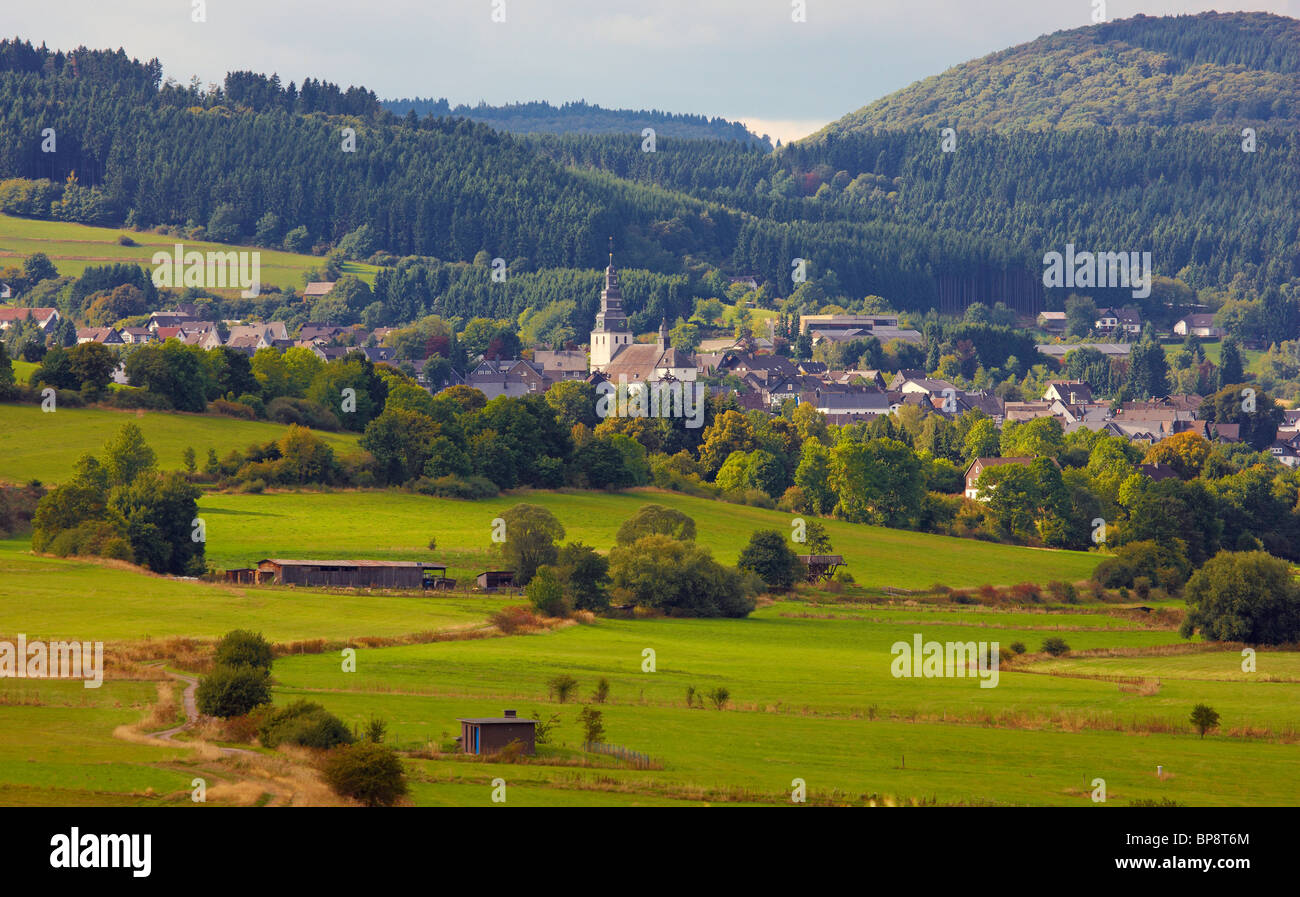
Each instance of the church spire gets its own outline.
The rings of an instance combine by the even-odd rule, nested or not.
[[[596,332],[629,331],[629,323],[622,305],[623,299],[617,273],[613,259],[613,238],[610,236],[610,245],[609,264],[605,271],[605,283],[601,295],[601,307],[596,319]]]

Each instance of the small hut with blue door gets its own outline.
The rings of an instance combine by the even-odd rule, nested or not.
[[[498,752],[514,741],[521,742],[523,754],[535,754],[536,721],[518,718],[515,710],[505,710],[502,718],[461,718],[457,720],[462,724],[461,745],[462,752],[476,754],[490,754]]]

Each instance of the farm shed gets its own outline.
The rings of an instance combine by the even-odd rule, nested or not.
[[[225,576],[227,581],[240,584],[254,584],[258,583],[257,572],[256,568],[234,568],[225,570]]]
[[[479,588],[488,591],[494,591],[500,589],[514,588],[514,571],[487,571],[479,574],[476,581]]]
[[[445,572],[445,566],[408,561],[263,559],[257,563],[257,582],[264,583],[325,587],[416,589],[426,588],[426,580],[432,585],[432,580],[426,573],[426,569]]]
[[[816,582],[829,580],[839,566],[846,565],[842,555],[798,555],[799,560],[808,568],[808,582]]]
[[[535,754],[536,721],[517,718],[515,710],[505,710],[502,718],[461,718],[457,720],[462,724],[461,747],[463,753],[489,754],[498,752],[515,740],[522,744],[524,754]]]

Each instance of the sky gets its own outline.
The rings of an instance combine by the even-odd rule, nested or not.
[[[131,57],[160,59],[166,77],[220,83],[228,70],[276,71],[285,83],[310,76],[347,86],[360,83],[384,98],[419,96],[445,97],[453,104],[586,100],[603,106],[722,116],[783,141],[798,138],[903,86],[971,59],[1056,31],[1092,24],[1095,4],[1104,4],[1106,18],[1220,11],[1267,11],[1300,19],[1300,0],[1214,0],[1205,3],[1168,0],[627,0],[243,0],[99,0],[6,0],[5,32],[56,48],[123,48]],[[801,3],[805,21],[794,22]],[[194,21],[201,3],[204,21]]]

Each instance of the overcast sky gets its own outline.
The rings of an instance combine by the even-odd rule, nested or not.
[[[206,0],[206,23],[191,21],[196,0],[6,0],[5,30],[51,47],[123,47],[132,57],[161,59],[167,77],[219,82],[229,70],[277,71],[285,82],[311,76],[342,84],[363,84],[382,96],[445,96],[453,103],[584,100],[613,108],[645,108],[721,116],[745,121],[753,130],[786,140],[798,137],[889,92],[964,61],[1055,31],[1091,24],[1094,0],[806,0],[806,23],[792,22],[792,0],[304,0]],[[1207,11],[1262,10],[1300,18],[1300,0],[1105,0],[1108,18]],[[494,9],[504,6],[505,22],[493,22]]]

